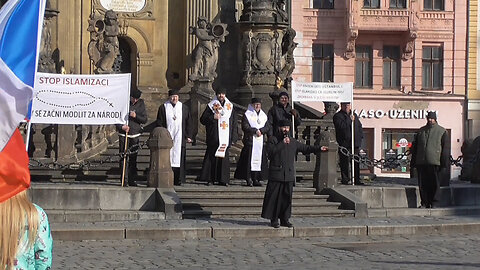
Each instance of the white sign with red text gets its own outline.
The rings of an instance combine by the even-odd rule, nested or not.
[[[37,73],[32,104],[31,123],[59,124],[84,124],[88,125],[119,124],[126,124],[128,117],[131,74],[83,75],[73,75],[42,73]]]

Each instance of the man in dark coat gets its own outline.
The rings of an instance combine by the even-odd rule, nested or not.
[[[188,106],[179,101],[178,90],[173,89],[168,92],[169,100],[163,104],[159,106],[157,117],[157,126],[166,128],[169,132],[173,141],[173,146],[170,151],[170,160],[173,172],[174,172],[174,185],[182,185],[185,181],[186,147],[186,143],[192,143],[192,130],[192,120]]]
[[[267,152],[270,160],[268,181],[265,193],[261,215],[263,218],[270,219],[272,227],[277,228],[281,225],[288,227],[294,226],[289,221],[291,214],[293,186],[295,179],[295,157],[298,152],[306,154],[319,151],[326,151],[329,149],[324,146],[312,146],[303,144],[290,136],[290,130],[291,122],[287,120],[278,121],[279,129],[275,136],[270,137],[267,144]],[[280,217],[280,225],[278,220]]]
[[[135,179],[137,175],[137,155],[136,150],[138,150],[138,146],[131,148],[135,145],[138,145],[140,136],[142,132],[142,125],[147,122],[147,113],[143,99],[140,99],[141,91],[137,89],[132,89],[131,92],[128,125],[116,125],[116,128],[119,133],[119,152],[124,154],[125,148],[125,136],[128,135],[128,149],[134,153],[127,156],[128,165],[126,169],[126,180],[128,180],[128,186],[137,186]],[[120,160],[120,167],[122,173],[123,171],[123,160]]]
[[[238,137],[237,118],[233,109],[233,105],[226,97],[226,91],[223,89],[218,89],[215,97],[208,105],[199,120],[206,128],[206,137],[207,147],[204,158],[201,173],[199,179],[201,181],[206,181],[208,185],[218,182],[221,185],[228,186],[230,175],[229,150],[231,145],[237,141]]]
[[[416,134],[411,149],[412,158],[411,161],[411,167],[417,168],[419,186],[421,201],[421,207],[432,208],[434,202],[438,201],[439,190],[440,186],[440,171],[448,168],[449,164],[450,150],[450,140],[447,131],[437,123],[436,112],[429,112],[427,115],[427,124],[421,128]]]
[[[278,130],[279,126],[279,121],[284,120],[289,120],[290,122],[294,121],[295,129],[301,124],[301,120],[300,116],[296,110],[291,108],[293,107],[289,103],[289,97],[287,92],[281,92],[279,95],[279,99],[278,103],[273,105],[268,112],[268,123],[271,128],[271,132],[270,132],[269,136],[275,135]],[[293,125],[290,129],[290,135],[294,134],[293,133]]]
[[[267,116],[261,108],[261,100],[258,98],[252,98],[251,103],[248,108],[243,117],[241,126],[244,134],[243,141],[244,146],[241,152],[235,173],[235,179],[245,179],[247,183],[247,186],[262,186],[261,181],[267,178],[268,168],[266,152],[264,148],[264,142],[265,136],[270,130],[270,126],[268,125]]]
[[[333,121],[335,128],[336,136],[336,140],[339,146],[346,147],[351,154],[352,152],[352,120],[354,123],[354,149],[353,153],[359,155],[359,149],[361,146],[363,138],[363,130],[362,125],[357,115],[351,111],[351,106],[349,102],[342,102],[340,111],[337,112],[333,117]],[[351,173],[350,169],[351,165],[351,159],[340,152],[339,148],[339,162],[341,173],[341,183],[347,185],[348,185],[351,179]],[[359,163],[355,162],[354,167],[355,179],[354,183],[358,185],[363,185],[363,183],[360,179],[360,172]]]

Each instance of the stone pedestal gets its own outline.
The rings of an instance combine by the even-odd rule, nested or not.
[[[170,134],[167,129],[161,127],[157,127],[150,133],[150,137],[148,142],[148,146],[150,150],[150,168],[147,185],[150,187],[161,188],[173,188],[173,172],[171,168],[170,157],[170,150],[173,145],[173,141]]]
[[[198,134],[204,135],[205,133],[203,126],[199,125],[199,120],[206,106],[214,96],[215,94],[212,87],[212,81],[207,80],[203,81],[202,80],[194,81],[194,84],[190,92],[190,109],[192,120],[193,118],[192,125],[192,136],[195,142]]]
[[[317,154],[315,167],[314,174],[314,187],[317,193],[326,188],[333,188],[337,186],[338,173],[337,170],[337,158],[338,144],[335,142],[330,142],[324,146],[328,146],[328,151]]]

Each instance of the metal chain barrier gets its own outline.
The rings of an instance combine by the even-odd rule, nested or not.
[[[410,151],[408,149],[406,152],[399,154],[394,157],[392,157],[385,159],[383,158],[379,160],[375,159],[372,160],[367,157],[363,157],[359,155],[350,153],[349,149],[345,147],[341,146],[339,146],[340,152],[344,155],[349,157],[349,159],[353,159],[356,163],[360,163],[365,165],[369,167],[376,167],[381,169],[386,168],[395,168],[400,166],[399,160],[400,161],[404,160],[404,157],[410,155]]]
[[[121,161],[126,156],[138,153],[142,149],[146,146],[149,140],[143,142],[130,146],[125,153],[120,153],[110,156],[106,157],[105,159],[95,160],[86,160],[78,162],[74,162],[66,164],[62,164],[55,162],[51,162],[45,163],[39,160],[31,158],[29,162],[29,166],[33,168],[45,168],[53,170],[64,170],[66,169],[75,170],[95,168],[107,163],[112,163]]]
[[[377,159],[370,160],[368,157],[363,157],[359,155],[350,153],[349,149],[343,146],[339,146],[340,151],[344,156],[348,156],[350,160],[351,158],[357,163],[363,164],[369,167],[376,167],[381,169],[386,168],[395,168],[401,166],[400,162],[406,160],[403,158],[411,154],[410,149],[403,153],[398,154],[394,157],[389,157],[391,158],[377,160]],[[458,167],[464,167],[471,166],[480,160],[480,147],[476,153],[473,159],[467,162],[462,163],[460,162],[463,158],[463,156],[459,156],[456,160],[451,156],[449,157],[451,165],[454,165]]]

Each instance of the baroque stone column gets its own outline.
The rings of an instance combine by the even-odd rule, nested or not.
[[[284,86],[285,81],[291,74],[294,68],[293,55],[293,51],[297,44],[292,41],[295,36],[295,31],[288,27],[288,14],[285,8],[285,1],[277,0],[259,0],[255,1],[247,0],[243,1],[244,7],[239,22],[240,42],[238,54],[241,57],[240,62],[242,72],[240,84],[236,91],[235,101],[245,106],[249,103],[252,97],[261,97],[263,105],[267,108],[273,104],[268,95]]]

